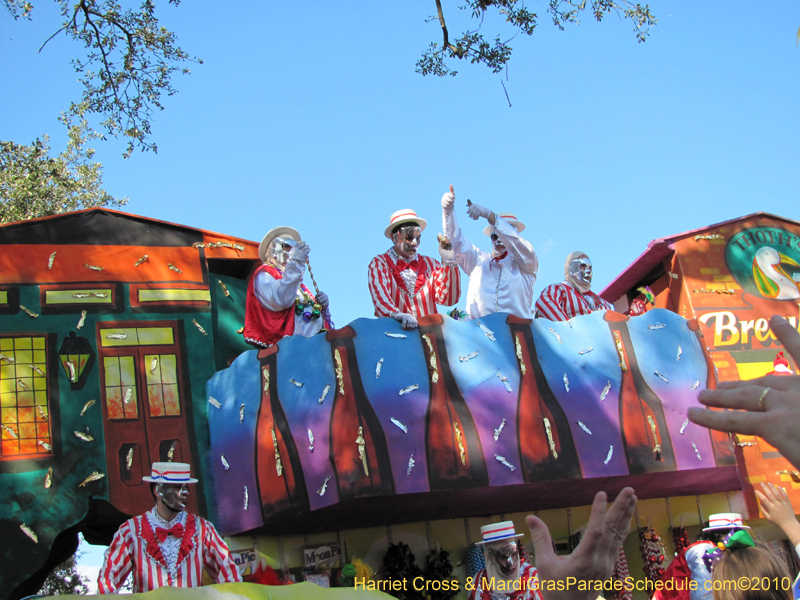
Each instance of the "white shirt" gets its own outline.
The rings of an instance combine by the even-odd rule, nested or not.
[[[305,302],[307,297],[301,292],[300,286],[302,282],[305,269],[305,265],[296,260],[290,259],[284,269],[282,279],[276,279],[268,273],[263,271],[257,274],[254,284],[255,295],[264,308],[271,311],[280,311],[295,306],[295,298]],[[319,333],[323,325],[323,317],[307,321],[300,315],[294,314],[295,324],[294,335],[301,335],[305,337],[310,337]]]
[[[506,312],[525,319],[532,318],[533,291],[538,269],[538,260],[532,245],[521,237],[519,233],[508,221],[495,215],[495,231],[507,250],[507,256],[497,261],[492,259],[492,254],[481,250],[467,241],[462,232],[453,213],[449,214],[443,212],[443,225],[445,234],[452,243],[457,263],[469,277],[466,311],[470,319],[475,319],[497,312]]]

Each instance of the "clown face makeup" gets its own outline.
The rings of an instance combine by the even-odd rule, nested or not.
[[[289,258],[289,254],[297,242],[290,237],[278,237],[273,240],[270,246],[270,254],[277,263],[283,266],[287,264]]]
[[[507,581],[519,579],[520,563],[519,551],[516,540],[503,541],[490,544],[485,547],[485,555],[487,566],[487,575],[491,578],[498,580],[502,579]]]
[[[569,274],[577,280],[590,285],[593,276],[591,260],[585,256],[571,261],[569,265]]]
[[[157,488],[157,492],[165,506],[172,511],[179,512],[185,510],[189,495],[189,488],[187,484],[180,485],[164,484],[158,484]]]
[[[496,257],[506,251],[506,248],[496,233],[492,233],[491,238],[493,253]]]
[[[417,225],[413,224],[409,224],[401,227],[392,234],[392,239],[395,244],[394,248],[396,253],[400,256],[406,258],[413,258],[415,255],[419,246],[421,238],[421,228]]]

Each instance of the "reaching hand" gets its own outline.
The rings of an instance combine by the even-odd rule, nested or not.
[[[762,511],[767,520],[781,528],[787,537],[795,544],[800,541],[800,524],[797,520],[791,502],[785,489],[766,482],[761,482],[762,491],[756,490],[754,491],[760,502]]]
[[[310,246],[305,241],[299,241],[292,249],[289,256],[289,260],[296,260],[305,264],[308,260],[308,256],[310,253]]]
[[[545,600],[596,600],[597,591],[578,591],[578,582],[586,581],[592,584],[597,581],[609,579],[618,557],[620,547],[630,529],[630,522],[637,500],[633,489],[628,487],[622,490],[608,511],[606,506],[607,498],[605,492],[599,492],[595,497],[589,522],[585,533],[576,549],[568,556],[557,556],[554,551],[549,531],[545,523],[537,517],[530,515],[526,518],[526,523],[529,527],[534,547],[536,567],[540,581],[558,581],[571,584],[569,588],[562,591],[540,590]],[[584,586],[591,589],[592,585]]]
[[[323,310],[328,308],[329,304],[329,297],[323,292],[321,291],[316,294],[316,301],[322,306]]]
[[[759,436],[773,446],[796,467],[800,470],[800,376],[780,376],[768,375],[753,380],[721,382],[717,390],[702,390],[697,399],[705,406],[740,410],[730,411],[715,411],[697,408],[689,408],[688,418],[697,424],[720,431]],[[783,317],[776,315],[771,318],[770,327],[797,364],[800,363],[800,334]]]
[[[393,317],[396,320],[401,323],[401,327],[407,330],[414,329],[418,327],[418,323],[416,318],[412,314],[406,313],[396,312]]]
[[[454,209],[455,199],[454,189],[452,185],[450,185],[450,191],[442,196],[441,202],[444,213],[448,214],[452,214]]]
[[[467,211],[468,216],[472,219],[476,220],[481,217],[489,220],[493,212],[487,208],[483,206],[478,204],[473,203],[468,206]]]

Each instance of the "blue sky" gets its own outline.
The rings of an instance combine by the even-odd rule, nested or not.
[[[439,25],[424,20],[435,11],[434,1],[234,3],[236,10],[222,10],[219,2],[185,0],[178,8],[161,3],[164,24],[177,32],[181,47],[206,61],[174,82],[180,91],[154,119],[154,138],[160,151],[123,160],[121,142],[98,143],[96,159],[104,163],[106,190],[130,198],[128,212],[257,240],[275,225],[295,225],[312,247],[311,260],[318,283],[330,294],[333,316],[338,325],[373,314],[365,280],[369,259],[389,247],[382,233],[393,210],[410,207],[429,220],[421,252],[437,257],[435,235],[441,228],[439,199],[450,183],[455,186],[461,221],[468,238],[488,249],[482,223],[468,222],[463,211],[467,198],[497,211],[516,211],[540,257],[537,290],[562,279],[564,257],[573,250],[587,251],[595,263],[595,290],[599,291],[642,252],[650,240],[762,210],[797,219],[800,184],[798,102],[800,94],[799,4],[786,1],[654,1],[650,7],[660,21],[645,44],[637,44],[630,23],[609,15],[601,25],[584,16],[583,22],[562,32],[551,26],[541,2],[529,5],[540,12],[540,25],[532,37],[517,36],[507,76],[462,63],[457,78],[422,78],[413,65],[430,41],[440,41]],[[63,149],[66,139],[56,117],[81,91],[68,62],[75,49],[70,41],[58,37],[39,54],[38,47],[61,24],[54,2],[39,1],[30,24],[0,15],[0,139],[27,143],[48,132],[55,150]],[[452,0],[444,1],[452,33],[475,27]],[[511,31],[489,18],[482,30],[511,37]],[[513,105],[509,108],[501,78]]]
[[[373,312],[366,287],[366,268],[370,258],[388,247],[382,232],[392,211],[410,206],[431,224],[423,238],[422,253],[437,256],[435,235],[441,228],[439,198],[453,183],[468,238],[488,248],[481,224],[468,222],[462,211],[467,198],[498,211],[516,211],[541,258],[537,290],[562,279],[564,257],[573,250],[587,251],[595,264],[595,290],[599,291],[642,252],[650,240],[761,210],[797,219],[800,49],[796,45],[800,6],[790,2],[654,2],[650,7],[659,20],[646,43],[637,44],[630,23],[611,15],[598,25],[590,17],[562,32],[553,27],[539,3],[540,23],[533,37],[517,36],[507,75],[494,75],[484,68],[460,63],[457,78],[424,78],[414,72],[414,63],[430,41],[440,41],[439,24],[424,22],[435,9],[433,0],[412,2],[256,3],[221,12],[219,3],[196,1],[162,7],[164,24],[176,31],[182,48],[206,61],[175,81],[179,91],[155,118],[154,137],[160,151],[121,159],[121,142],[98,143],[97,159],[104,163],[106,190],[132,200],[126,209],[133,213],[258,240],[274,225],[294,225],[311,245],[315,278],[331,297],[334,320],[340,325]],[[59,37],[38,54],[39,46],[59,24],[55,3],[38,2],[31,23],[1,19],[0,138],[24,142],[50,132],[54,149],[64,148],[65,136],[55,118],[80,90],[69,64],[72,42]],[[474,26],[449,0],[444,5],[452,32]],[[511,37],[511,30],[488,18],[482,30]],[[513,106],[507,106],[502,77]]]

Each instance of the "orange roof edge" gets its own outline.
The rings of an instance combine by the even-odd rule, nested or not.
[[[681,233],[653,240],[648,244],[648,248],[601,291],[599,295],[606,300],[612,303],[621,297],[640,282],[642,278],[655,268],[657,264],[672,253],[672,244],[683,239],[697,235],[705,231],[723,226],[734,222],[762,217],[785,221],[800,226],[798,221],[770,213],[761,211]]]

